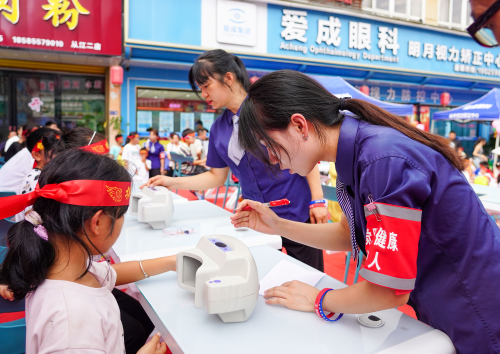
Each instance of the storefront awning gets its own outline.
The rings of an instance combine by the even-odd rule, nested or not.
[[[434,114],[433,119],[438,120],[457,120],[492,121],[500,118],[500,89],[494,88],[488,93],[480,98],[465,105],[450,110],[437,112]]]
[[[349,97],[366,101],[379,107],[393,114],[400,116],[407,116],[413,114],[413,104],[398,104],[390,103],[378,100],[367,95],[358,90],[340,77],[316,76],[310,75],[313,78],[323,85],[329,92],[338,97]]]

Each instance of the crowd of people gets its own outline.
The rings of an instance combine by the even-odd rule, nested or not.
[[[147,129],[149,136],[146,141],[141,144],[141,138],[137,132],[131,132],[126,138],[125,145],[122,133],[115,136],[115,145],[111,146],[110,153],[116,161],[125,161],[134,165],[138,169],[134,180],[138,183],[143,184],[150,178],[163,175],[173,177],[177,165],[172,157],[172,153],[182,156],[186,161],[180,162],[180,172],[184,175],[196,175],[207,171],[206,161],[208,150],[208,131],[203,126],[202,121],[196,121],[196,127],[197,131],[188,128],[183,131],[180,137],[178,133],[172,132],[169,136],[169,141],[163,140],[167,144],[161,144],[158,130],[151,127]],[[200,194],[197,196],[201,199],[204,197]]]
[[[461,142],[458,138],[455,131],[450,131],[449,136],[448,134],[449,145],[458,155],[463,161],[463,166],[462,171],[467,181],[472,184],[478,184],[493,187],[498,187],[500,183],[500,175],[495,177],[490,165],[488,157],[485,154],[484,147],[487,143],[486,139],[479,137],[475,142],[472,155],[468,156],[465,152]],[[500,169],[500,162],[496,162],[496,168]]]

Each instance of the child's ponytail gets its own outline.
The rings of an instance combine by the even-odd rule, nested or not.
[[[55,250],[50,240],[45,240],[35,232],[35,226],[28,221],[24,220],[16,224],[10,228],[7,235],[8,247],[9,250],[2,265],[2,270],[0,278],[0,283],[7,284],[17,300],[23,299],[29,292],[33,291],[45,280],[48,270],[53,264],[55,257]]]

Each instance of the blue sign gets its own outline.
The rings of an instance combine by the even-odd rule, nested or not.
[[[268,4],[268,29],[267,50],[268,54],[291,56],[301,59],[309,59],[338,62],[345,64],[367,67],[397,69],[418,73],[448,74],[487,78],[500,77],[500,48],[483,48],[467,36],[457,35],[434,30],[414,27],[331,13]]]

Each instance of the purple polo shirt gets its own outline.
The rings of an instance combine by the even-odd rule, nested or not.
[[[360,274],[370,282],[390,288],[411,290],[409,303],[415,310],[420,320],[446,333],[451,339],[458,353],[500,353],[500,307],[499,303],[500,283],[500,230],[485,210],[481,202],[461,172],[453,166],[438,152],[404,135],[393,128],[374,125],[347,116],[341,124],[336,161],[337,178],[345,185],[354,214],[356,239],[361,251],[369,250],[368,259]],[[372,229],[367,230],[367,216],[365,206],[373,200],[383,221],[388,210],[399,210],[399,214],[386,219],[395,220],[407,228],[393,237],[400,237],[396,247],[391,248],[389,229],[377,246],[380,253],[376,265],[370,262],[375,251],[374,245],[381,234]],[[416,259],[416,279],[404,280],[381,274],[399,265],[397,253],[408,251],[407,246],[418,252]],[[410,221],[416,210],[421,211],[421,231],[416,243],[407,239],[411,237]]]
[[[224,113],[215,121],[211,127],[207,160],[207,166],[214,168],[222,168],[229,167],[233,173],[239,180],[244,198],[262,202],[267,202],[287,198],[291,205],[273,208],[277,215],[286,219],[301,222],[305,222],[309,217],[309,203],[311,200],[311,193],[307,178],[296,174],[290,174],[288,170],[284,170],[276,177],[269,171],[265,165],[252,155],[245,153],[237,167],[228,156],[228,145],[233,129],[233,124],[232,120],[233,114],[230,110],[226,109]]]

